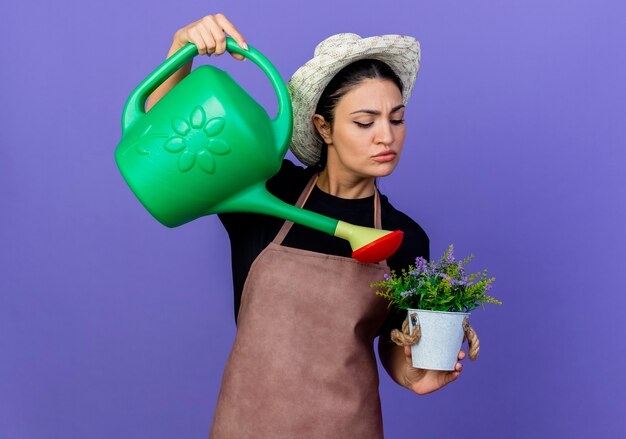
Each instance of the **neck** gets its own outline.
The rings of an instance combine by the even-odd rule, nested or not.
[[[347,175],[343,175],[339,172],[333,172],[328,170],[328,165],[324,170],[320,172],[317,184],[318,188],[327,193],[334,196],[347,199],[352,199],[365,198],[373,195],[375,191],[375,177],[360,177]]]

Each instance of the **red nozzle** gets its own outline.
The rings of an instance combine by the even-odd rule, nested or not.
[[[396,230],[356,250],[352,253],[352,257],[357,260],[364,263],[372,263],[381,261],[386,259],[393,255],[402,243],[404,233],[400,230]]]

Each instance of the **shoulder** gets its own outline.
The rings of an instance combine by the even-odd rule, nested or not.
[[[430,259],[430,243],[429,238],[426,232],[420,224],[403,212],[397,209],[391,204],[386,196],[381,195],[382,225],[384,229],[391,230],[403,230],[404,236],[402,244],[395,254],[388,261],[390,267],[395,270],[403,268],[415,263],[415,259],[419,256],[423,257],[428,260]]]

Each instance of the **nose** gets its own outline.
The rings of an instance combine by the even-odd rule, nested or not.
[[[394,140],[394,136],[391,124],[389,121],[383,121],[382,123],[378,124],[378,128],[376,132],[376,138],[375,140],[377,144],[382,144],[388,146],[392,144]]]

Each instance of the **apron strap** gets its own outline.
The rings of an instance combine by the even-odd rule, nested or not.
[[[377,229],[382,229],[381,210],[381,208],[379,194],[377,187],[375,187],[375,191],[374,198],[375,196],[374,207],[374,227]]]
[[[301,194],[295,205],[296,207],[301,208],[303,207],[311,193],[318,179],[319,175],[318,172],[311,177]],[[374,226],[377,230],[382,228],[381,213],[380,198],[379,193],[377,188],[375,188],[374,201]],[[283,224],[280,230],[273,240],[274,243],[279,245],[281,244],[293,225],[293,222],[286,220]]]
[[[302,192],[300,196],[295,205],[296,207],[301,208],[303,207],[314,187],[319,175],[318,172],[312,176]],[[283,224],[280,230],[274,239],[273,242],[280,245],[293,225],[293,222],[286,220]]]

